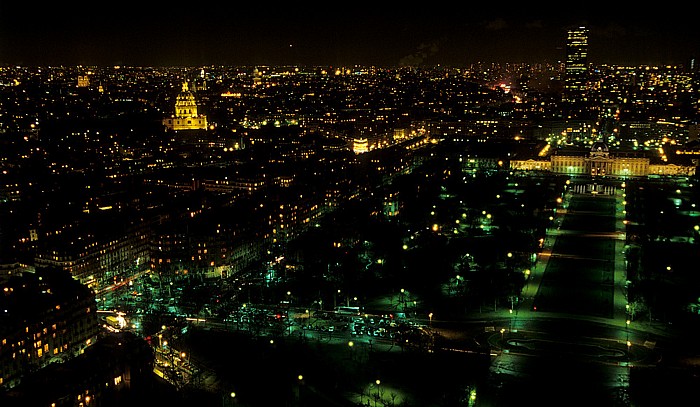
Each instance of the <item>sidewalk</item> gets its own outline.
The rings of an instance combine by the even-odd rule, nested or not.
[[[559,227],[551,227],[546,229],[546,235],[544,239],[542,250],[537,256],[535,264],[531,271],[525,286],[521,292],[522,302],[518,310],[519,315],[529,315],[534,309],[534,300],[538,293],[543,276],[547,268],[548,263],[560,232]],[[560,211],[555,220],[555,225],[561,225],[562,221],[566,214],[566,211]],[[569,190],[564,194],[563,206],[567,208],[570,202],[571,194]]]

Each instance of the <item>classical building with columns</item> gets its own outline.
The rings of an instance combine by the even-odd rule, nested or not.
[[[182,91],[177,95],[175,106],[175,114],[171,117],[163,119],[163,125],[170,130],[199,130],[206,129],[208,125],[206,116],[198,112],[198,106],[194,94],[189,89],[188,82],[183,82]]]
[[[523,170],[548,171],[561,174],[622,177],[631,177],[655,175],[669,175],[686,176],[695,174],[696,165],[683,165],[662,163],[658,164],[653,164],[648,156],[637,152],[615,152],[611,153],[607,145],[601,141],[593,143],[588,152],[559,150],[545,158],[541,159],[511,160],[510,168],[516,170]]]

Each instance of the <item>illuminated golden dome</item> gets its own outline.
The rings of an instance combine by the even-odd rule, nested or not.
[[[198,113],[198,106],[194,94],[189,90],[188,83],[185,81],[182,86],[182,90],[176,98],[175,107],[175,113],[174,117],[164,119],[163,123],[168,129],[175,130],[182,130],[207,129],[207,121],[206,116]]]

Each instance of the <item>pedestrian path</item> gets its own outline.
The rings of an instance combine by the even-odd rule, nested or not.
[[[625,219],[624,188],[615,190],[615,227],[612,233],[606,233],[603,238],[612,239],[614,246],[614,266],[612,317],[608,318],[586,315],[565,315],[570,319],[579,319],[592,321],[623,328],[627,327],[629,318],[627,307],[627,275],[625,255],[626,231]],[[563,314],[554,312],[544,312],[535,308],[535,301],[540,290],[543,278],[548,268],[550,259],[558,255],[554,249],[560,236],[565,236],[569,231],[559,229],[567,215],[567,211],[559,211],[553,227],[548,228],[542,250],[537,256],[536,262],[530,273],[528,280],[522,291],[520,306],[517,310],[517,318],[527,319],[532,318],[561,318]],[[629,325],[630,329],[647,331],[659,335],[669,334],[669,327],[640,322],[630,321]],[[508,309],[495,312],[494,317],[507,318],[514,316]],[[563,207],[568,208],[571,202],[572,193],[568,190],[563,199]]]
[[[536,311],[534,307],[534,301],[539,291],[543,276],[547,268],[550,257],[551,258],[553,249],[561,230],[557,227],[551,227],[546,229],[546,235],[543,242],[542,251],[538,253],[534,267],[530,271],[527,282],[522,291],[521,297],[522,299],[521,305],[518,310],[518,314],[528,314],[532,311]],[[560,211],[554,223],[560,225],[566,213],[565,211]],[[564,195],[563,202],[564,206],[568,206],[572,194],[568,192]]]
[[[620,214],[625,213],[618,208],[622,205],[622,192],[618,191],[615,197],[615,204],[612,209],[616,213],[594,212],[583,210],[584,216],[599,215],[604,216],[614,215],[616,219],[613,230],[602,230],[584,234],[581,230],[570,230],[562,229],[562,224],[571,226],[574,222],[565,222],[575,194],[569,190],[563,195],[562,208],[558,211],[552,227],[548,228],[542,251],[538,254],[536,263],[531,272],[527,283],[522,292],[523,302],[517,313],[521,315],[531,313],[541,315],[543,310],[536,310],[536,300],[542,287],[542,282],[550,264],[550,259],[555,257],[570,260],[579,257],[578,253],[557,253],[557,242],[559,238],[569,239],[569,235],[587,236],[586,238],[606,239],[612,246],[612,286],[611,320],[606,322],[615,325],[625,326],[626,317],[625,312],[626,300],[624,290],[625,284],[624,251],[624,225]],[[581,261],[590,260],[598,260],[606,262],[607,255],[602,257],[590,258],[581,257]],[[598,282],[601,292],[605,292],[605,278]],[[608,309],[603,303],[602,309]],[[579,264],[574,259],[572,264]],[[602,263],[600,267],[606,267]],[[603,268],[600,275],[604,273]],[[582,215],[577,211],[577,215]],[[585,273],[590,273],[586,269]],[[552,315],[557,313],[548,313]]]

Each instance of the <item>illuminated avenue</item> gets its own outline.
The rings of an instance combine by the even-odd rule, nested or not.
[[[580,26],[567,39],[567,59],[560,64],[476,64],[460,68],[250,66],[138,67],[120,66],[0,67],[0,405],[73,406],[117,406],[146,400],[166,405],[323,406],[508,406],[526,400],[538,405],[596,405],[637,406],[670,401],[692,389],[700,297],[700,283],[693,268],[699,255],[698,74],[696,66],[593,66],[587,62],[586,29]]]

